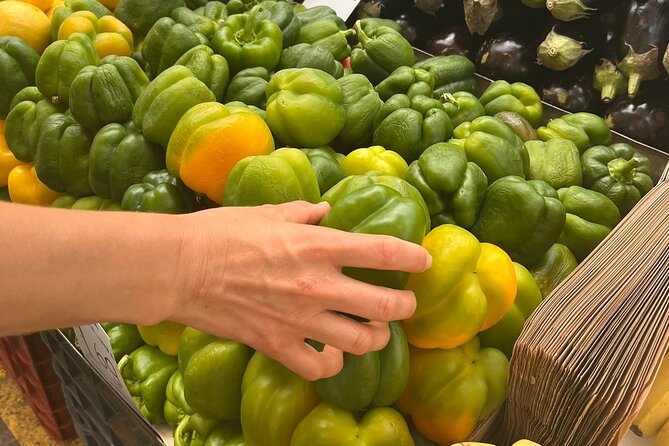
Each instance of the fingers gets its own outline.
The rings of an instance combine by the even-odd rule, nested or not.
[[[325,215],[329,211],[330,207],[328,203],[324,201],[317,204],[313,204],[305,201],[295,201],[275,206],[274,207],[281,215],[286,222],[289,222],[303,224],[318,224]]]
[[[333,376],[340,372],[343,366],[343,352],[340,350],[327,345],[322,352],[319,352],[301,340],[275,354],[267,353],[272,357],[294,372],[306,379],[312,381]]]
[[[387,323],[376,322],[364,323],[359,322],[342,315],[325,312],[310,320],[304,328],[304,332],[307,338],[313,339],[322,343],[356,355],[361,355],[373,351],[377,351],[386,346],[390,337],[390,332]]]

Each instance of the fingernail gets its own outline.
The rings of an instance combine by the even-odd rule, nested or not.
[[[433,261],[432,256],[429,254],[427,254],[426,264],[425,267],[425,271],[426,271],[431,268]]]

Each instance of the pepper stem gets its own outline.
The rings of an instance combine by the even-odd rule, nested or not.
[[[639,160],[633,157],[632,159],[626,161],[623,157],[612,160],[607,164],[611,177],[618,182],[626,184],[631,184],[635,174],[635,170],[639,165]]]
[[[356,29],[349,29],[340,32],[344,35],[343,36],[347,38],[351,36],[355,36],[357,34],[355,30]]]
[[[119,361],[117,366],[120,372],[121,370],[121,373],[130,361],[130,359],[129,355],[124,355]]]
[[[257,23],[257,19],[258,9],[254,8],[248,15],[247,18],[246,23],[239,37],[242,42],[252,42],[255,38],[255,28]]]
[[[362,29],[362,27],[359,20],[355,24],[353,29],[357,36],[358,40],[358,41],[362,46],[366,45],[369,39],[369,38],[366,34]]]

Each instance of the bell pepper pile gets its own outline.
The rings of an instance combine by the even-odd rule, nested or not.
[[[41,54],[17,37],[0,35],[0,198],[20,203],[67,209],[183,214],[217,206],[251,206],[300,200],[329,202],[332,208],[319,224],[347,232],[391,235],[423,246],[433,255],[433,268],[421,274],[344,267],[343,274],[367,283],[415,292],[418,307],[411,319],[390,322],[391,339],[384,349],[359,356],[345,353],[343,370],[334,377],[310,383],[261,353],[232,340],[223,339],[168,321],[147,328],[115,323],[105,324],[121,373],[134,400],[149,421],[174,425],[175,445],[206,444],[288,446],[345,444],[376,445],[414,445],[414,434],[442,446],[464,440],[505,398],[509,359],[525,321],[546,296],[583,260],[653,186],[648,158],[627,144],[613,144],[605,121],[585,112],[546,122],[538,95],[529,85],[498,80],[477,96],[473,64],[461,56],[443,56],[419,61],[393,22],[363,18],[350,27],[326,5],[307,9],[291,1],[120,0],[113,11],[94,0],[65,0],[51,12],[51,42]]]

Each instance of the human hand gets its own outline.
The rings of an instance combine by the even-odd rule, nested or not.
[[[430,267],[432,257],[420,246],[388,236],[356,234],[315,226],[330,208],[327,203],[294,202],[275,206],[213,209],[183,216],[184,230],[179,272],[180,297],[168,319],[186,324],[220,337],[237,340],[265,353],[311,381],[339,373],[343,364],[342,351],[359,354],[382,349],[389,340],[388,321],[409,318],[417,306],[413,292],[370,285],[350,278],[340,273],[343,266],[421,272]],[[304,342],[307,338],[322,342],[327,347],[320,353]],[[358,322],[336,312],[351,314],[369,319],[368,323]]]

